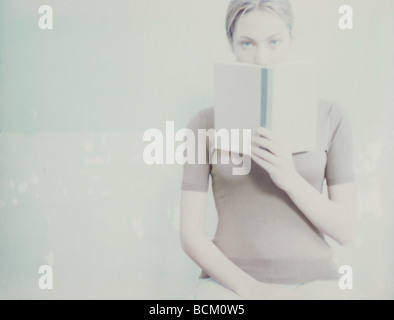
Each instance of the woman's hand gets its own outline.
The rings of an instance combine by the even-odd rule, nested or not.
[[[354,183],[347,183],[330,186],[328,186],[328,198],[316,189],[297,172],[294,166],[292,154],[274,136],[271,131],[260,127],[252,138],[252,144],[251,155],[253,160],[259,165],[266,170],[275,184],[285,192],[296,206],[315,227],[341,244],[345,245],[354,238],[356,222],[355,188]]]
[[[295,169],[292,154],[274,135],[270,130],[260,127],[252,138],[252,147],[251,151],[253,160],[260,166],[267,171],[275,185],[284,191],[291,190],[296,186],[301,177]]]

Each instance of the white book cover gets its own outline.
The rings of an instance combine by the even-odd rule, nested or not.
[[[259,127],[264,127],[269,129],[294,153],[309,151],[315,149],[316,139],[317,107],[316,81],[314,63],[301,61],[266,67],[242,63],[231,63],[219,62],[214,65],[214,90],[215,128],[217,132],[222,129],[230,130],[239,129],[239,142],[244,141],[241,136],[244,129],[255,130]],[[221,149],[227,149],[226,144],[216,146]]]

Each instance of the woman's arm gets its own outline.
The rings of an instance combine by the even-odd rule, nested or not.
[[[270,177],[276,185],[287,193],[294,203],[307,218],[320,230],[341,244],[344,245],[354,238],[355,231],[356,210],[355,207],[355,188],[353,183],[330,186],[328,189],[328,199],[320,193],[295,171],[292,155],[278,142],[270,131],[264,128],[260,128],[256,137],[253,138],[252,155],[252,159],[269,173]]]
[[[328,187],[329,198],[326,198],[301,177],[299,182],[290,189],[286,191],[294,203],[316,227],[342,245],[348,244],[355,236],[356,215],[355,202],[355,187],[353,183],[337,185]]]
[[[187,254],[208,274],[213,278],[226,287],[232,290],[241,296],[248,290],[248,287],[253,285],[255,280],[229,260],[214,244],[205,233],[205,224],[207,192],[186,191],[182,191],[181,201],[180,233],[182,246]]]
[[[182,191],[181,202],[180,236],[182,245],[185,251],[204,271],[221,284],[237,293],[241,298],[248,299],[271,299],[277,296],[279,293],[275,285],[263,283],[256,280],[237,266],[222,253],[205,233],[205,224],[207,192]],[[281,298],[290,297],[282,290],[280,293]]]

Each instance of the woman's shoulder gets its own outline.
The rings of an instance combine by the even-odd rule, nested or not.
[[[336,126],[344,120],[349,120],[349,115],[347,111],[343,105],[335,101],[326,99],[320,98],[318,102],[319,117],[320,123],[327,123],[334,127]]]
[[[207,129],[214,128],[214,107],[210,107],[208,108],[202,109],[194,113],[190,119],[188,124],[188,128],[193,129]]]

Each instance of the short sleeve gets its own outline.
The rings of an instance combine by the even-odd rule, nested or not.
[[[213,108],[202,110],[195,114],[190,120],[188,124],[187,129],[193,133],[194,139],[193,143],[186,142],[187,151],[189,147],[194,151],[194,163],[187,163],[183,165],[183,175],[181,189],[183,191],[194,191],[207,192],[209,187],[209,179],[211,168],[209,157],[209,139],[204,139],[203,143],[198,141],[199,133],[199,129],[206,133],[210,128],[210,123],[213,117]],[[205,159],[205,161],[199,161],[199,159]]]
[[[327,161],[325,175],[328,186],[339,184],[354,182],[353,150],[353,144],[352,127],[349,115],[341,106],[334,104],[331,108],[329,115],[330,127],[329,145],[327,153]]]

